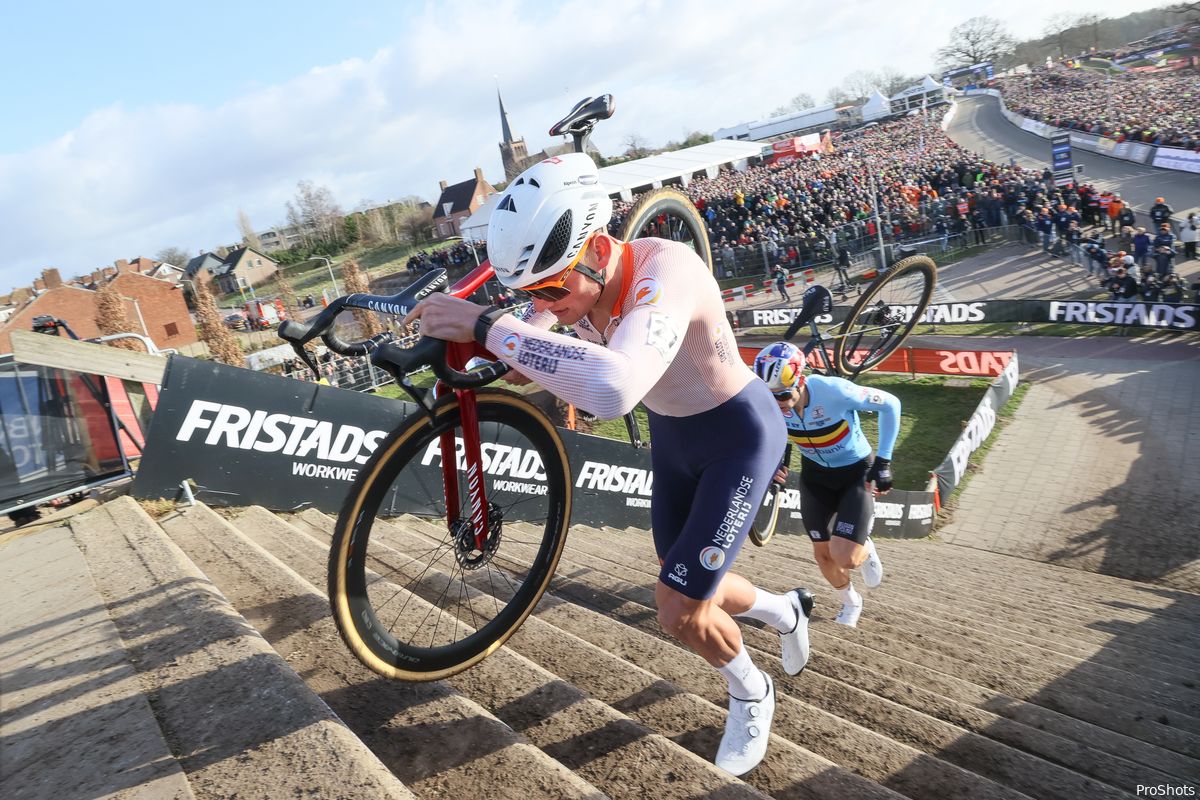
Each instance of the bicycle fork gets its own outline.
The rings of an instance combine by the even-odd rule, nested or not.
[[[475,392],[471,390],[455,390],[459,407],[463,439],[463,468],[466,475],[469,521],[476,549],[483,551],[488,537],[488,505],[485,491],[483,463]],[[458,473],[459,463],[454,431],[450,430],[440,435],[440,445],[442,457],[442,471],[448,528],[453,531],[459,521],[460,502]]]

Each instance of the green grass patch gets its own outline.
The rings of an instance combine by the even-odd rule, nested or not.
[[[894,455],[895,487],[904,490],[924,490],[928,483],[929,473],[941,463],[961,433],[991,382],[991,378],[967,378],[943,376],[917,376],[872,373],[859,378],[858,384],[880,388],[897,396],[902,404],[901,424]],[[623,419],[607,420],[580,419],[579,430],[619,441],[629,441]],[[876,414],[862,413],[860,419],[863,430],[873,446],[879,440]],[[376,389],[375,395],[382,397],[408,399],[403,390],[393,383]],[[645,408],[639,404],[635,412],[643,441],[651,441]],[[435,379],[431,371],[414,376],[414,385],[430,387]],[[800,469],[800,455],[793,449],[792,469]],[[536,387],[510,387],[498,381],[497,386],[517,391],[525,389],[536,391]]]

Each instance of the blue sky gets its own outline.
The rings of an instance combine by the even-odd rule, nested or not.
[[[365,0],[342,6],[306,0],[82,3],[49,1],[6,6],[0,21],[0,100],[6,124],[0,127],[0,217],[7,228],[0,263],[0,292],[29,283],[44,266],[58,266],[66,277],[172,245],[194,253],[236,241],[239,209],[260,229],[283,222],[285,204],[303,178],[329,187],[344,209],[414,194],[435,201],[438,181],[464,181],[478,165],[490,179],[501,180],[494,75],[499,78],[514,129],[535,150],[551,143],[543,131],[579,97],[613,91],[619,112],[594,137],[603,151],[616,152],[630,133],[655,144],[761,117],[803,90],[818,98],[852,70],[889,67],[913,74],[932,68],[932,52],[968,14],[957,1],[859,0],[853,4],[784,0],[598,1],[448,0],[436,3]],[[989,10],[1021,37],[1037,35],[1051,12],[1094,10],[1091,0],[1010,0]],[[1160,3],[1129,0],[1102,9],[1115,16]]]

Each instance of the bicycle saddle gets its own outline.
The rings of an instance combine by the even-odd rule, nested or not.
[[[594,98],[588,97],[578,102],[564,118],[551,127],[549,133],[553,136],[572,134],[583,134],[589,132],[596,122],[611,117],[615,110],[615,103],[612,94],[605,94]]]

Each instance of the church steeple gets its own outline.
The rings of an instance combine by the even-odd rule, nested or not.
[[[497,96],[502,126],[503,141],[499,145],[506,180],[510,180],[520,173],[528,159],[528,155],[524,139],[513,136],[511,128],[497,81]]]
[[[497,96],[499,105],[499,109],[502,125],[502,141],[507,144],[511,144],[513,140],[511,129],[507,113],[504,107],[502,97],[500,93],[499,87],[497,87]]]

